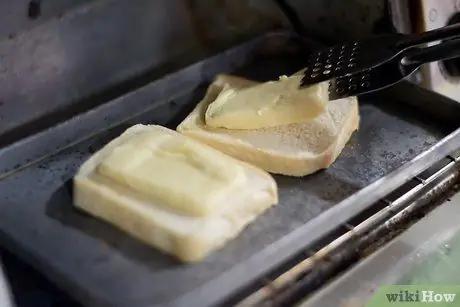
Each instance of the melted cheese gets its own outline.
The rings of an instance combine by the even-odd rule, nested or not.
[[[154,130],[137,135],[112,150],[108,156],[101,162],[97,168],[98,173],[143,194],[148,195],[174,209],[190,215],[210,215],[219,210],[219,206],[233,193],[237,193],[241,186],[246,183],[246,176],[243,167],[227,156],[213,149],[180,135],[167,133],[163,130]]]
[[[328,83],[326,82],[301,89],[298,89],[303,75],[294,75],[290,77],[283,76],[277,81],[272,81],[241,89],[224,88],[214,101],[209,105],[206,111],[205,116],[206,125],[213,127],[217,127],[231,129],[254,129],[279,126],[294,123],[299,123],[316,117],[320,114],[324,112],[328,101]]]

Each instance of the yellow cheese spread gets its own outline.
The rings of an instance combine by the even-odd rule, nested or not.
[[[277,81],[270,81],[246,88],[238,89],[224,88],[216,98],[208,107],[205,114],[206,125],[213,127],[232,129],[254,129],[279,126],[294,123],[299,123],[316,117],[320,114],[324,112],[328,101],[328,83],[325,82],[308,87],[299,89],[302,76],[298,74],[289,77],[283,76]]]
[[[233,193],[238,193],[238,188],[247,181],[243,167],[227,156],[213,149],[180,135],[167,133],[162,130],[154,130],[137,135],[113,150],[100,164],[97,168],[98,173],[145,195],[151,196],[172,208],[190,215],[209,215],[218,210],[218,205],[224,203],[226,198]]]

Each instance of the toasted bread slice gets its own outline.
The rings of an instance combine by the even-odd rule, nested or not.
[[[328,167],[334,162],[350,138],[353,132],[358,129],[359,123],[358,101],[356,97],[331,101],[327,105],[327,111],[315,118],[301,123],[289,124],[282,126],[249,130],[234,130],[210,127],[205,124],[205,115],[208,105],[213,102],[223,88],[239,88],[251,86],[258,83],[243,78],[227,75],[219,75],[209,87],[204,98],[177,128],[178,132],[194,138],[238,159],[252,164],[272,173],[294,176],[304,176]]]
[[[278,202],[277,186],[273,178],[267,173],[253,166],[228,156],[206,145],[164,127],[156,126],[135,125],[97,152],[83,164],[74,178],[74,205],[79,208],[112,224],[144,242],[176,257],[183,261],[198,261],[239,234],[244,227],[270,206]]]

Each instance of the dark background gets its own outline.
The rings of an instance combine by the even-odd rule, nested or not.
[[[0,251],[2,258],[6,276],[9,282],[17,307],[58,307],[62,306],[69,307],[82,307],[59,290],[36,271],[3,248],[0,248]]]

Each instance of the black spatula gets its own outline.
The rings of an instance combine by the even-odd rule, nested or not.
[[[416,47],[407,50],[386,61],[383,63],[372,68],[342,77],[330,80],[329,95],[330,100],[338,99],[352,96],[356,96],[386,88],[404,79],[413,73],[423,64],[458,57],[460,56],[460,39],[440,43],[434,46],[424,48]]]
[[[425,63],[448,59],[460,56],[460,41],[451,39],[460,38],[460,24],[456,24],[417,35],[394,34],[379,36],[358,42],[351,42],[320,50],[313,53],[309,56],[308,63],[302,80],[301,87],[308,86],[319,82],[330,81],[330,99],[337,99],[361,94],[378,90],[398,82],[404,79]],[[440,43],[430,47],[422,47],[421,45],[437,41],[441,41]]]

